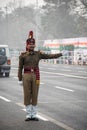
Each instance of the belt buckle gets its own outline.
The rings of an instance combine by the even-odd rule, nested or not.
[[[34,72],[33,68],[32,70],[31,68],[31,72]]]

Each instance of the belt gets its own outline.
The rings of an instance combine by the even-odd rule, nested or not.
[[[24,73],[35,73],[36,71],[36,69],[35,68],[25,67],[24,68]]]
[[[36,75],[36,80],[40,80],[40,76],[39,69],[38,67],[24,67],[24,73],[29,73],[27,74],[31,73],[35,73]]]

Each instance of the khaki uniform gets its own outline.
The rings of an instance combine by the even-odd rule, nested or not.
[[[39,84],[39,80],[40,82],[39,76],[37,72],[39,69],[39,61],[42,59],[50,59],[57,58],[63,55],[61,54],[63,53],[53,54],[46,54],[39,51],[35,51],[31,53],[29,52],[22,53],[19,57],[19,64],[18,75],[19,81],[23,80],[24,96],[24,105],[29,105],[31,104],[35,106],[36,105],[37,105],[38,94]],[[22,70],[24,70],[23,74],[22,75]]]

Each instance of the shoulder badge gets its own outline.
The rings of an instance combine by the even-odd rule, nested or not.
[[[43,54],[45,53],[41,50],[37,51],[42,54]]]
[[[26,50],[25,52],[21,52],[21,56],[22,55],[26,54]]]

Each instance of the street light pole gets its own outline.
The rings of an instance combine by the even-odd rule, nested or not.
[[[36,0],[36,47],[38,50],[38,0]]]
[[[8,15],[7,4],[5,8],[6,10],[6,40],[8,46]]]

